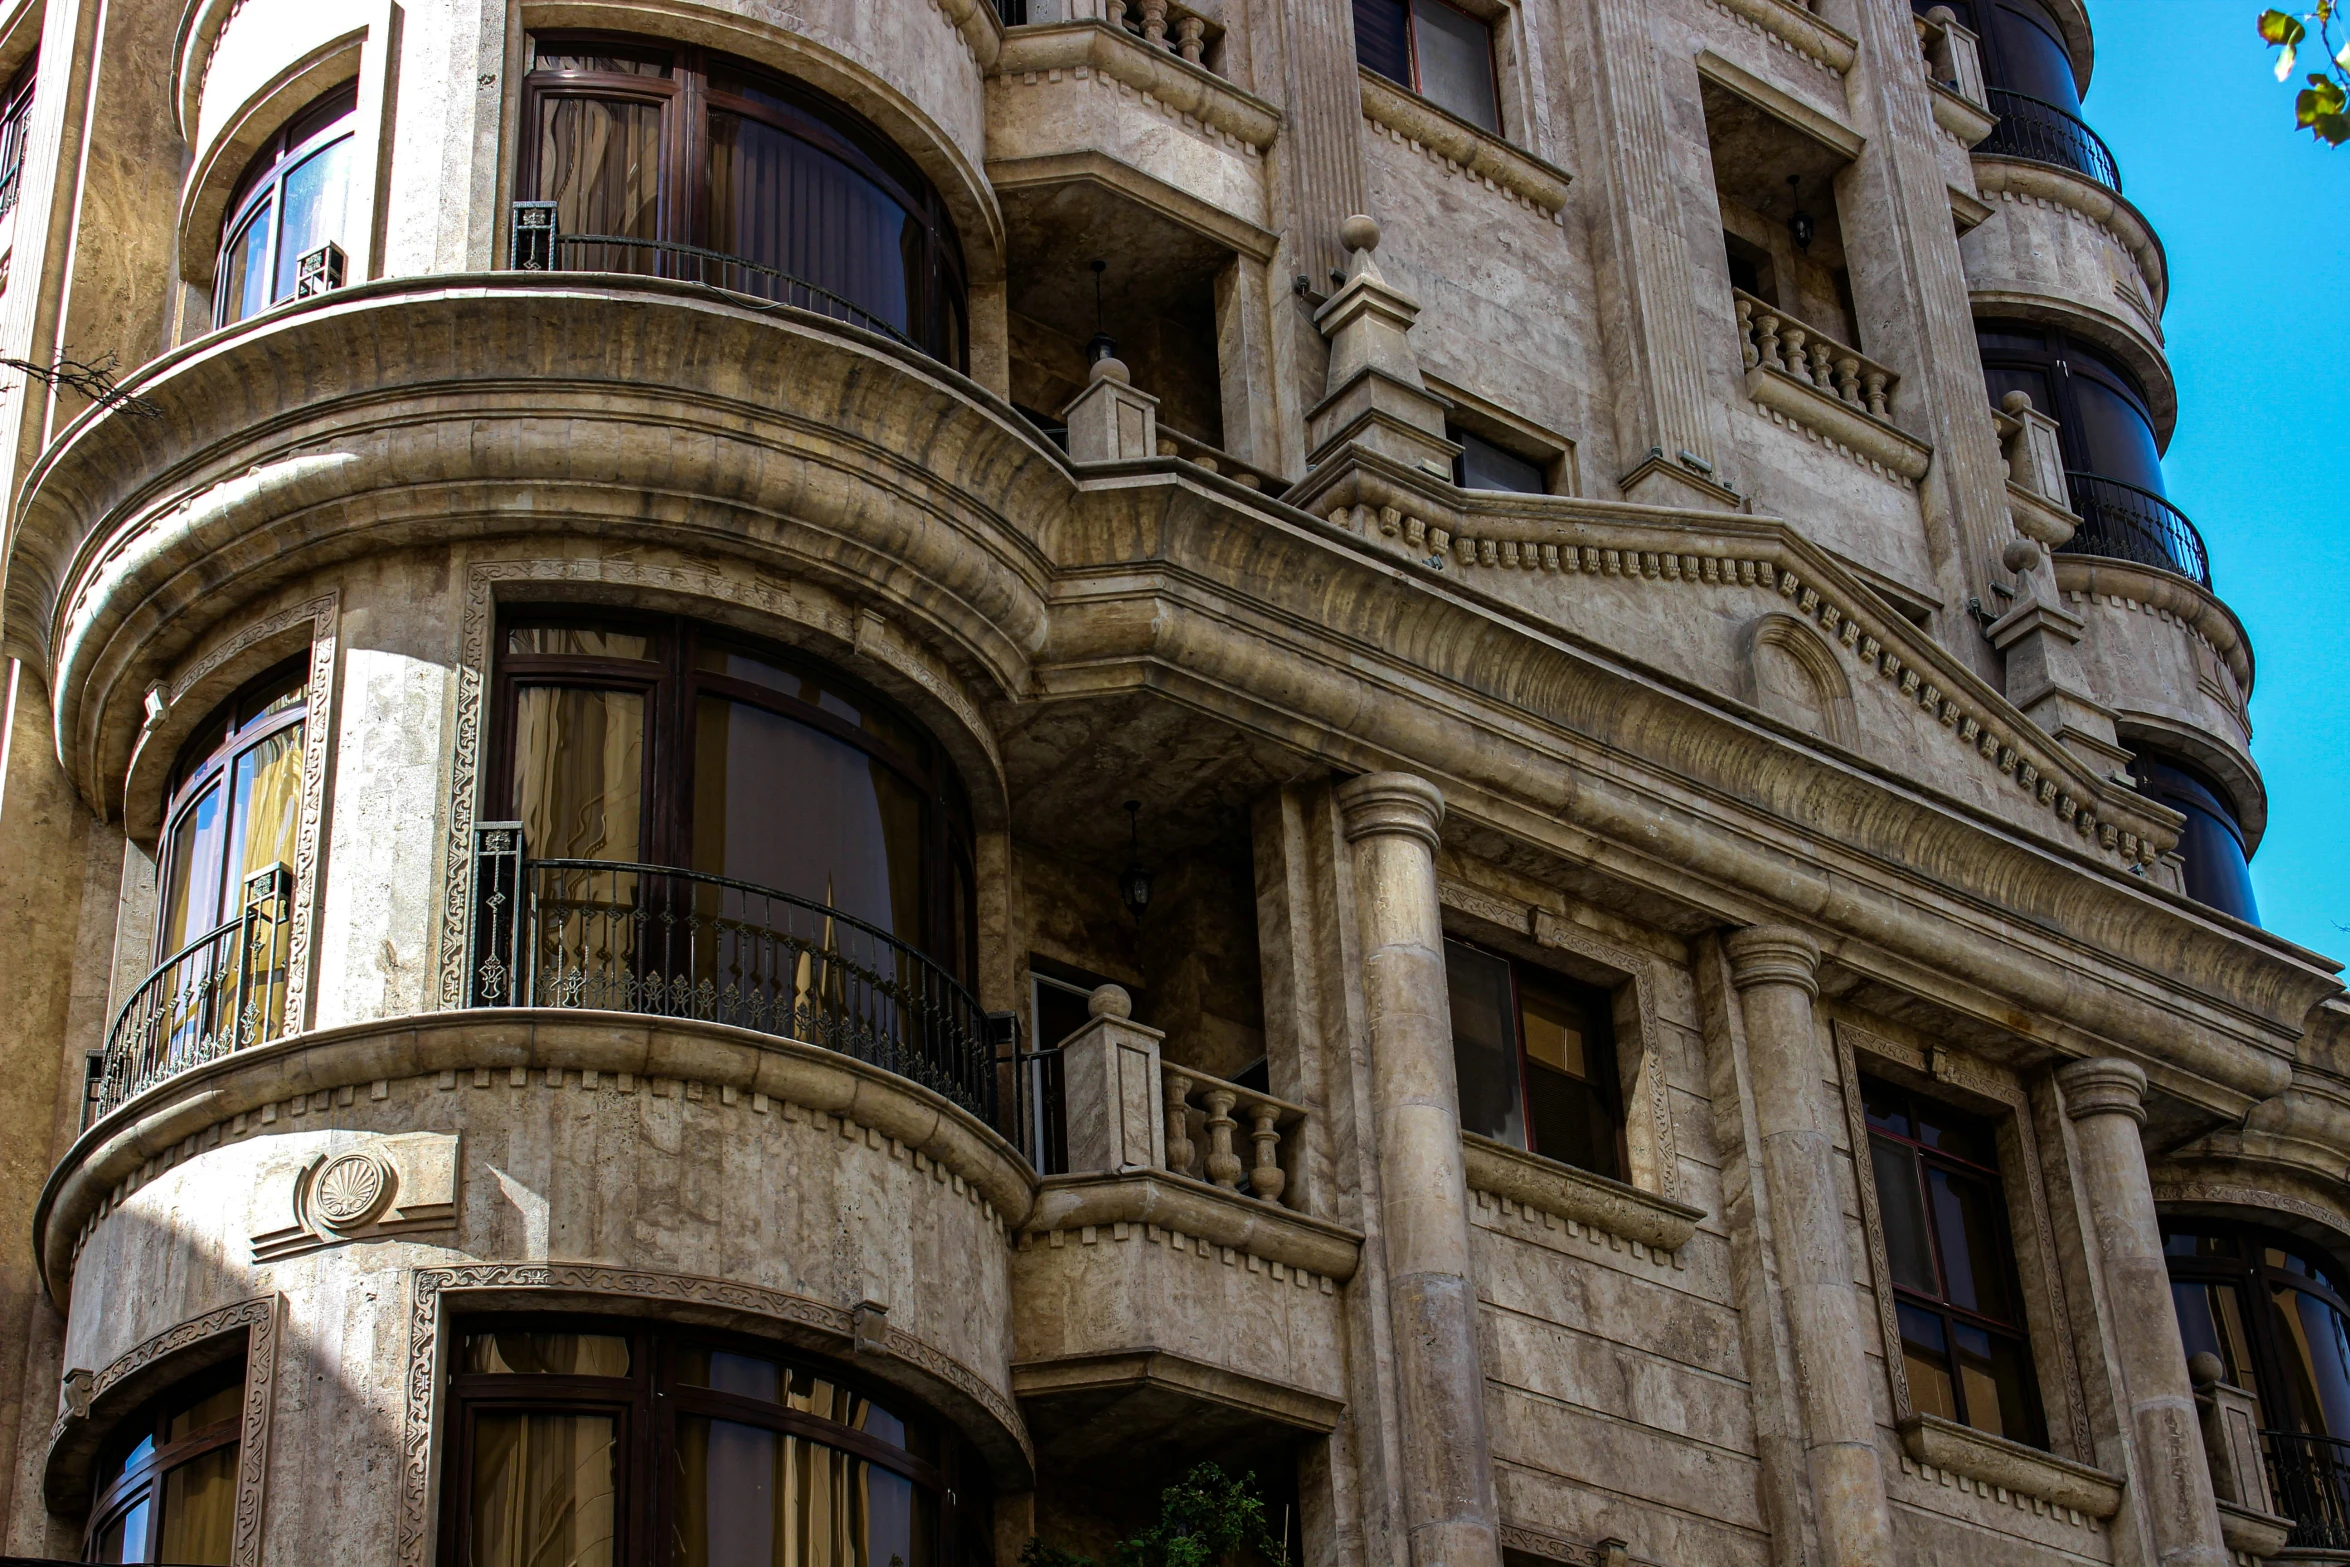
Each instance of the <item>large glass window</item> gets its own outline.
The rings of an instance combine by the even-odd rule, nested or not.
[[[313,103],[273,137],[245,170],[230,205],[217,272],[215,323],[224,327],[294,296],[300,258],[326,242],[343,243],[354,128],[355,85],[345,84]]]
[[[687,278],[890,329],[952,364],[964,361],[965,284],[960,248],[936,191],[887,140],[848,109],[805,87],[709,51],[611,38],[546,36],[534,39],[517,194],[556,203],[562,267]]]
[[[2238,814],[2225,793],[2202,772],[2174,756],[2141,748],[2132,753],[2131,769],[2140,790],[2187,817],[2177,848],[2184,863],[2184,890],[2190,898],[2255,924],[2259,916],[2248,868],[2248,850]]]
[[[1459,941],[1447,940],[1445,951],[1462,1129],[1619,1180],[1623,1169],[1620,1102],[1608,994]]]
[[[242,1362],[197,1376],[130,1415],[101,1450],[84,1558],[95,1563],[165,1563],[188,1567],[229,1563],[244,1399]]]
[[[2077,117],[2081,105],[2071,59],[2055,19],[2039,0],[1912,0],[1914,10],[1923,14],[1940,5],[1949,5],[1961,24],[1977,35],[1986,85],[2023,93]]]
[[[1418,94],[1473,125],[1498,135],[1501,131],[1491,25],[1444,0],[1353,0],[1357,53],[1360,65]]]
[[[517,614],[503,627],[501,809],[522,822],[530,856],[675,867],[777,891],[844,913],[924,951],[959,975],[968,973],[973,939],[968,811],[957,779],[934,743],[883,699],[794,655],[677,620],[604,621],[559,614]]]
[[[1989,398],[1995,405],[2011,390],[2029,392],[2035,407],[2059,421],[2066,469],[2121,481],[2161,496],[2165,491],[2149,402],[2136,376],[2111,353],[2055,328],[2031,322],[1983,319],[1976,324]]]
[[[2350,1438],[2350,1299],[2346,1299],[2344,1273],[2332,1258],[2302,1240],[2254,1226],[2184,1219],[2165,1222],[2164,1237],[2184,1348],[2189,1356],[2205,1351],[2219,1356],[2229,1381],[2257,1397],[2264,1425],[2272,1430],[2339,1439]]]
[[[1864,1077],[1861,1084],[1868,1129],[1870,1166],[1880,1215],[1912,1408],[2036,1447],[2046,1446],[2046,1433],[2024,1323],[2022,1295],[2009,1234],[1994,1131],[1990,1124],[1885,1081]]]
[[[306,654],[264,674],[216,712],[185,750],[174,776],[164,833],[163,893],[157,943],[158,961],[196,942],[241,913],[246,877],[295,860],[305,729],[308,660]]]
[[[763,1345],[607,1324],[472,1324],[461,1328],[453,1390],[451,1496],[443,1547],[460,1567],[611,1567],[634,1561],[683,1567],[977,1567],[986,1560],[985,1479],[965,1447],[902,1398]]]

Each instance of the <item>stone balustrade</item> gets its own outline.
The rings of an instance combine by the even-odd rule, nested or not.
[[[1751,371],[1759,365],[1778,370],[1880,420],[1889,418],[1890,399],[1898,378],[1893,371],[1755,295],[1734,289],[1745,367]]]
[[[1162,1061],[1166,1170],[1196,1177],[1224,1190],[1242,1191],[1267,1203],[1279,1203],[1289,1184],[1283,1161],[1284,1144],[1293,1144],[1306,1112],[1299,1106],[1191,1069]],[[1244,1139],[1250,1149],[1245,1165],[1237,1141]]]
[[[1158,455],[1190,461],[1212,473],[1221,473],[1247,488],[1278,495],[1287,485],[1277,476],[1248,464],[1227,452],[1160,422],[1156,427]]]
[[[1215,70],[1204,57],[1216,34],[1221,33],[1203,15],[1167,0],[1108,0],[1109,20],[1140,36],[1146,44],[1172,52],[1188,63]]]

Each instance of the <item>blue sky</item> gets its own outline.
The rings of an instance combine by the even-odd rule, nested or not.
[[[2342,501],[2350,471],[2350,144],[2330,150],[2292,126],[2292,92],[2273,80],[2273,58],[2253,30],[2263,0],[2089,0],[2097,51],[2084,113],[2118,159],[2125,193],[2162,236],[2173,280],[2165,323],[2181,414],[2165,463],[2169,493],[2207,539],[2215,588],[2248,628],[2256,658],[2253,747],[2270,791],[2269,828],[2251,868],[2264,926],[2287,938],[2337,957],[2350,957],[2350,554]]]

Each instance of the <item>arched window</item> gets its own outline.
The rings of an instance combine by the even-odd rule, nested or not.
[[[207,1567],[230,1561],[244,1401],[242,1362],[199,1375],[132,1413],[101,1451],[84,1556],[95,1563],[163,1563]]]
[[[215,324],[224,327],[294,296],[301,257],[324,244],[343,242],[354,128],[356,85],[344,84],[313,103],[279,131],[245,169],[231,202],[217,270]]]
[[[2174,1297],[2186,1353],[2211,1352],[2220,1358],[2229,1381],[2257,1397],[2264,1425],[2272,1430],[2350,1439],[2350,1279],[2336,1262],[2306,1242],[2261,1227],[2209,1220],[2177,1219],[2163,1225]]]
[[[2187,819],[2177,849],[2184,862],[2184,889],[2190,898],[2254,924],[2259,919],[2248,867],[2248,852],[2239,816],[2226,793],[2199,769],[2167,753],[2141,748],[2132,753],[2131,770],[2141,791],[2183,813]]]
[[[160,962],[239,917],[249,877],[294,862],[304,747],[308,658],[305,654],[262,675],[215,712],[184,750],[173,775],[164,833],[157,957]]]
[[[658,1562],[670,1567],[952,1567],[985,1561],[985,1480],[965,1445],[901,1394],[872,1387],[812,1360],[750,1342],[604,1322],[461,1324],[456,1354],[442,1559],[461,1567],[611,1567],[620,1562]]]
[[[965,361],[965,280],[959,243],[935,189],[880,133],[851,111],[809,88],[722,55],[687,47],[594,36],[534,38],[517,192],[557,208],[557,267],[686,278],[822,312],[887,331],[958,367]]]

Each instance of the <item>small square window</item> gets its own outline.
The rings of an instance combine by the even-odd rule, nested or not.
[[[1454,483],[1463,489],[1545,494],[1549,489],[1542,464],[1506,449],[1470,431],[1455,427],[1448,429],[1448,437],[1463,447],[1454,464]]]
[[[1454,940],[1445,946],[1461,1128],[1616,1180],[1622,1177],[1621,1116],[1608,994]]]
[[[1487,22],[1442,0],[1354,0],[1357,55],[1362,66],[1415,92],[1469,123],[1498,135],[1501,129],[1495,75],[1492,28]]]

